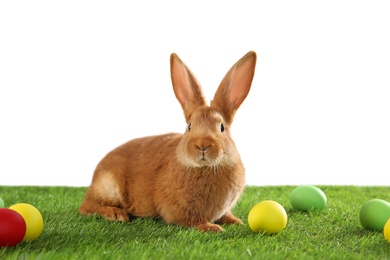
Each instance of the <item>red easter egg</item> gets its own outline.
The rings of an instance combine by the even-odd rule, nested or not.
[[[5,247],[3,246],[11,247],[16,245],[22,241],[26,232],[26,224],[24,218],[17,212],[13,210],[6,208],[0,208],[0,247]]]

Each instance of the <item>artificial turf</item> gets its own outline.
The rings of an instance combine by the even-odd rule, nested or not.
[[[294,210],[289,203],[289,195],[295,186],[273,186],[259,187],[247,186],[233,213],[244,221],[244,225],[224,226],[225,231],[221,233],[208,233],[166,224],[159,220],[145,219],[136,219],[128,223],[109,222],[97,216],[88,217],[79,215],[77,211],[87,188],[62,187],[0,186],[0,195],[8,206],[22,202],[32,204],[40,210],[44,219],[44,230],[37,240],[21,243],[12,248],[0,248],[0,259],[390,259],[390,243],[385,240],[382,232],[364,230],[359,221],[359,209],[367,201],[376,197],[390,202],[390,187],[324,186],[319,186],[328,197],[328,205],[324,210],[303,212]],[[254,204],[263,200],[275,200],[285,207],[288,215],[287,228],[275,235],[265,235],[252,232],[247,223],[248,212]]]

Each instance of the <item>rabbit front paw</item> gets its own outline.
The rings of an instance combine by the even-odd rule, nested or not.
[[[195,227],[200,231],[211,232],[221,232],[225,230],[219,225],[215,224],[213,224],[208,222],[203,224],[199,224]]]

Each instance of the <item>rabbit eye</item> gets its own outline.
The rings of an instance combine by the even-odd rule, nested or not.
[[[189,133],[189,131],[190,131],[192,126],[191,123],[189,123],[187,128]]]
[[[225,128],[223,123],[222,122],[220,128],[221,132],[224,132]]]

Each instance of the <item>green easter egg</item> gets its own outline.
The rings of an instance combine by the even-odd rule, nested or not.
[[[363,204],[360,210],[359,215],[360,222],[365,229],[371,230],[382,231],[386,223],[390,217],[390,203],[384,200],[378,199],[372,199]]]
[[[294,189],[290,194],[290,202],[293,208],[303,211],[311,210],[314,209],[321,210],[325,208],[327,203],[327,200],[326,196],[322,190],[315,186],[309,185],[301,185]]]

